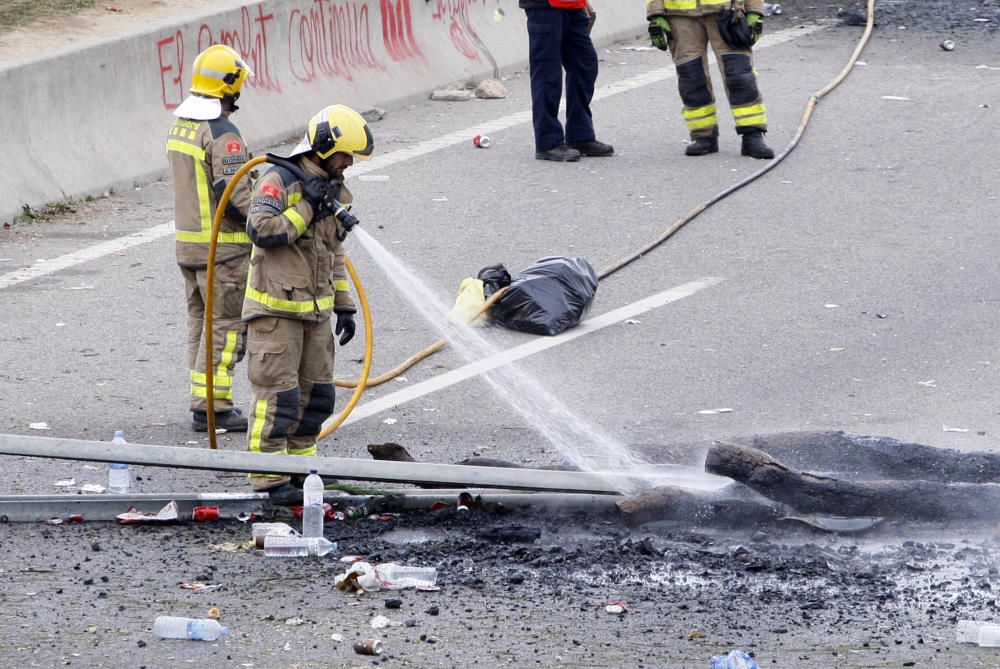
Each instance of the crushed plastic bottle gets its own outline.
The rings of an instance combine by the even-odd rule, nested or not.
[[[130,490],[130,474],[127,463],[109,463],[108,468],[108,492],[114,494],[127,494]],[[127,443],[124,438],[123,431],[119,430],[114,433],[112,444],[119,445],[123,445]]]
[[[254,523],[252,526],[252,538],[257,549],[263,549],[265,537],[270,536],[299,536],[297,531],[293,528],[285,523]]]
[[[340,589],[356,589],[355,585],[364,591],[395,590],[408,588],[429,589],[436,589],[437,570],[433,567],[419,567],[390,563],[374,565],[364,561],[359,561],[352,564],[346,572],[336,577],[335,581]]]
[[[168,616],[158,616],[155,621],[153,627],[153,633],[160,638],[183,639],[214,641],[229,634],[228,628],[221,625],[218,621],[210,619],[196,619]]]
[[[302,534],[305,537],[322,537],[325,511],[323,507],[323,497],[324,485],[322,479],[315,470],[311,470],[304,482],[303,489]]]
[[[760,669],[758,664],[743,651],[733,650],[727,655],[715,656],[710,659],[710,669]]]
[[[266,556],[282,557],[309,556],[317,557],[325,555],[337,549],[337,544],[323,537],[275,536],[264,536],[264,552]]]

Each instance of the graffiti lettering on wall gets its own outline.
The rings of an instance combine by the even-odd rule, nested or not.
[[[280,83],[272,72],[268,43],[268,24],[274,21],[275,17],[274,13],[265,13],[263,5],[257,5],[255,15],[251,16],[251,9],[242,7],[240,26],[235,29],[219,28],[215,31],[207,24],[202,24],[198,33],[198,53],[213,44],[221,43],[230,46],[240,54],[254,72],[254,78],[248,81],[248,86],[266,90],[281,91]]]
[[[382,22],[383,39],[388,53],[393,60],[400,61],[416,57],[422,58],[422,54],[416,41],[413,29],[410,5],[410,0],[381,0]]]
[[[241,8],[239,15],[227,14],[229,22],[203,23],[189,33],[179,30],[156,41],[163,104],[166,109],[175,109],[187,95],[191,62],[196,54],[214,43],[223,43],[233,47],[254,71],[255,77],[248,81],[247,87],[276,92],[282,92],[282,79],[306,82],[337,78],[353,83],[360,72],[386,70],[386,57],[394,63],[409,61],[427,63],[414,29],[413,8],[423,9],[425,0],[300,0],[296,2],[278,4],[276,10],[269,10],[267,3]],[[498,4],[502,0],[427,0],[427,11],[433,9],[433,20],[447,24],[452,42],[459,53],[470,60],[493,59],[471,26],[470,8]],[[281,53],[285,36],[280,32],[287,27],[287,70]],[[379,26],[385,51],[377,56]],[[380,17],[372,19],[375,11]]]
[[[296,79],[306,82],[315,80],[319,74],[354,81],[354,72],[359,69],[379,69],[384,67],[376,59],[371,42],[370,13],[367,1],[358,1],[334,3],[330,0],[315,0],[306,11],[292,10],[289,22],[289,63],[291,72]]]
[[[489,0],[434,0],[434,10],[433,19],[450,22],[450,36],[455,47],[462,55],[471,60],[481,60],[481,55],[485,55],[488,59],[492,60],[488,50],[479,36],[472,27],[469,12],[470,7],[477,5],[486,6]],[[492,0],[498,4],[500,0]]]
[[[268,45],[268,24],[274,20],[274,13],[265,14],[263,6],[257,6],[255,16],[245,6],[241,11],[240,24],[238,28],[221,27],[216,29],[206,23],[201,24],[197,32],[196,49],[192,49],[192,57],[212,44],[219,43],[226,44],[234,48],[256,74],[246,85],[252,87],[280,92],[281,86],[273,71]],[[175,109],[187,94],[184,83],[187,78],[185,70],[190,67],[186,53],[184,34],[180,31],[156,42],[164,107],[168,109]]]

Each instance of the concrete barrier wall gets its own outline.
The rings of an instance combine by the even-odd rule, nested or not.
[[[0,70],[0,220],[10,220],[26,204],[35,207],[64,198],[79,197],[158,178],[167,172],[164,145],[173,110],[187,95],[193,58],[210,43],[227,43],[240,52],[257,75],[243,89],[244,110],[234,118],[253,149],[297,135],[310,115],[327,104],[342,103],[358,108],[397,103],[423,95],[448,83],[491,76],[495,68],[517,67],[527,62],[527,39],[524,14],[513,0],[264,0],[167,23],[145,26],[136,32],[14,63]],[[599,45],[643,30],[643,3],[620,0],[591,0],[600,16],[593,35]]]

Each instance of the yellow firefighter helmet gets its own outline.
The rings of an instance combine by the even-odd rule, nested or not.
[[[220,99],[228,95],[237,96],[244,82],[253,72],[234,49],[225,45],[217,44],[209,47],[194,59],[191,92],[196,94]]]
[[[325,108],[313,116],[310,120],[305,134],[288,157],[292,157],[312,152],[324,160],[336,152],[348,153],[357,158],[366,160],[370,159],[374,146],[373,138],[367,123],[359,113],[344,105],[333,105]]]

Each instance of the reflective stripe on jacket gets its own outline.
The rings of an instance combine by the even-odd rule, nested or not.
[[[221,194],[233,176],[248,159],[247,149],[236,126],[225,117],[208,121],[200,121],[178,118],[168,133],[166,148],[173,181],[175,200],[176,254],[178,264],[189,269],[204,269],[207,264],[213,219]],[[220,228],[215,262],[222,263],[250,253],[251,242],[245,231],[245,222],[250,196],[249,178],[244,178],[234,189]]]
[[[314,222],[312,206],[303,198],[303,184],[289,171],[279,166],[272,166],[255,184],[251,200],[247,230],[254,244],[243,309],[243,320],[249,320],[261,316],[276,316],[316,321],[329,318],[331,311],[356,311],[347,276],[341,239],[346,233],[331,213]],[[307,174],[326,178],[325,172],[304,157],[298,163]],[[344,186],[338,199],[347,206],[352,202],[352,195]]]
[[[709,0],[647,0],[647,17],[663,15],[703,16],[718,13],[731,7],[741,10],[763,14],[763,0]]]

